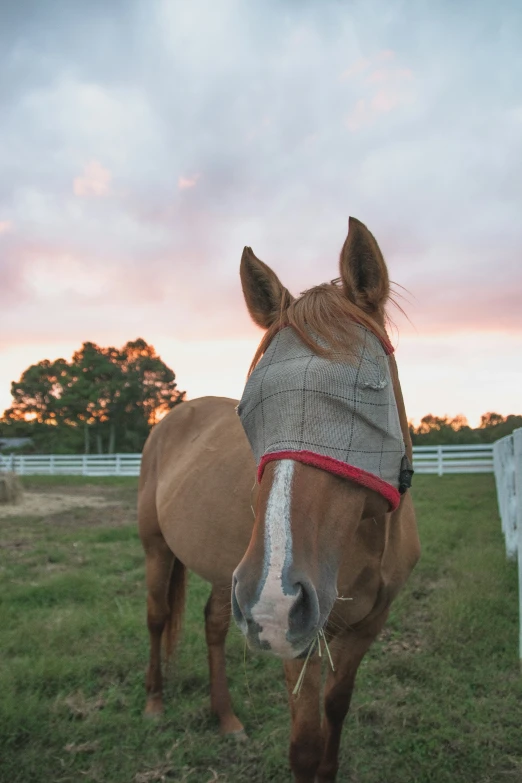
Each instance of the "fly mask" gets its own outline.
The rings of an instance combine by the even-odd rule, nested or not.
[[[368,328],[358,325],[361,339],[352,357],[332,360],[319,356],[303,343],[292,327],[285,327],[277,333],[249,378],[237,410],[255,457],[260,482],[265,465],[272,460],[291,459],[315,466],[361,484],[378,492],[387,499],[393,511],[399,504],[404,469],[409,468],[390,373],[387,354],[391,351]]]

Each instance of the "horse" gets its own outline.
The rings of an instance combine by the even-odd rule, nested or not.
[[[205,611],[205,629],[209,663],[211,708],[219,720],[221,735],[246,736],[232,706],[225,667],[225,642],[231,614],[251,647],[282,658],[291,711],[290,766],[295,783],[325,783],[336,780],[341,733],[361,660],[385,624],[391,604],[419,559],[420,547],[410,490],[412,447],[395,358],[386,333],[386,305],[390,296],[389,272],[376,240],[364,224],[352,217],[340,256],[340,277],[293,297],[270,268],[246,246],[241,259],[240,276],[246,305],[252,320],[266,332],[253,359],[242,400],[214,397],[199,398],[177,406],[153,428],[144,447],[138,494],[139,531],[146,558],[147,622],[150,638],[150,658],[146,676],[146,715],[154,716],[163,711],[161,647],[170,657],[180,632],[188,569],[212,585]],[[321,649],[331,661],[324,688],[324,713],[321,719]]]

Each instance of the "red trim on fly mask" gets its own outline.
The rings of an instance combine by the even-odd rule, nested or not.
[[[331,457],[304,450],[300,451],[287,450],[267,453],[263,455],[259,464],[257,475],[258,482],[260,484],[264,469],[267,463],[275,460],[290,459],[316,467],[339,476],[353,481],[379,493],[390,503],[390,510],[394,511],[400,504],[400,494],[393,486],[373,474],[361,469],[347,464]]]

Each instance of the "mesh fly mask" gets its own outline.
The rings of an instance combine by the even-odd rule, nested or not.
[[[256,459],[259,482],[267,461],[291,458],[347,478],[377,491],[387,499],[392,510],[400,504],[399,483],[403,484],[403,470],[411,467],[407,461],[386,351],[378,338],[364,326],[357,326],[361,331],[360,346],[350,360],[331,360],[319,356],[303,343],[291,327],[285,327],[277,333],[249,378],[238,406],[238,413]]]

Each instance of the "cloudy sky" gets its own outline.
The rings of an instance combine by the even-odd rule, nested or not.
[[[260,333],[250,322],[242,299],[237,267],[245,244],[272,267],[294,294],[337,275],[338,256],[351,214],[367,224],[381,245],[392,279],[407,289],[401,302],[411,322],[392,309],[393,334],[408,412],[416,420],[426,413],[466,414],[473,425],[485,410],[522,413],[522,4],[517,2],[389,0],[74,0],[18,0],[3,7],[0,41],[0,411],[10,403],[9,385],[28,365],[44,358],[68,357],[86,340],[118,345],[139,336],[154,344],[191,398],[210,393],[238,397]]]

